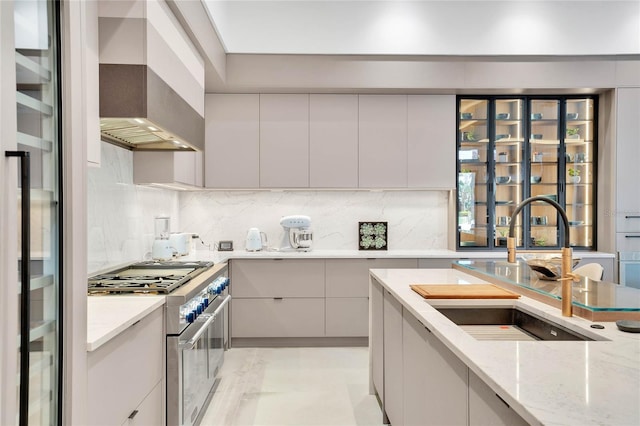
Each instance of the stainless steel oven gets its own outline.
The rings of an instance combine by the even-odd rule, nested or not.
[[[225,346],[224,337],[227,325],[225,316],[228,302],[231,298],[228,291],[228,275],[226,266],[217,270],[212,274],[204,274],[167,296],[166,309],[167,345],[166,349],[167,357],[166,381],[167,403],[167,426],[190,426],[199,424],[217,383],[218,372],[223,363]]]

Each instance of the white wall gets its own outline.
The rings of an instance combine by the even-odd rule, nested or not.
[[[447,249],[447,208],[448,192],[442,191],[229,191],[225,192],[209,191],[180,193],[180,231],[198,233],[206,245],[216,243],[220,240],[233,240],[235,250],[244,250],[244,238],[249,227],[256,227],[267,233],[270,246],[279,247],[283,236],[283,231],[278,222],[283,215],[302,214],[311,216],[315,249],[357,249],[358,221],[389,221],[389,250],[414,249]],[[204,246],[198,244],[198,250],[207,250]]]
[[[160,215],[169,215],[172,219],[172,231],[178,230],[178,196],[176,192],[164,189],[133,185],[133,152],[102,142],[101,161],[101,168],[88,168],[87,176],[88,270],[89,274],[128,262],[141,261],[150,253],[154,235],[154,217]]]

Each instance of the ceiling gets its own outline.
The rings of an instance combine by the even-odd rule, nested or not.
[[[639,1],[527,0],[450,0],[446,1],[420,0],[409,1],[403,0],[278,0],[203,0],[227,54],[395,55],[436,55],[455,56],[478,55],[587,55],[640,54],[640,5]]]

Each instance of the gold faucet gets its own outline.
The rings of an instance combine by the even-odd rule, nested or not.
[[[507,240],[507,254],[509,263],[516,263],[516,248],[515,227],[516,217],[525,206],[533,202],[540,201],[547,203],[554,207],[559,213],[563,221],[565,230],[565,245],[561,250],[561,280],[562,289],[561,293],[562,297],[562,315],[568,317],[572,317],[572,285],[573,281],[577,281],[577,276],[572,273],[572,249],[569,243],[569,225],[566,213],[558,203],[545,196],[535,196],[523,200],[515,209],[511,217],[509,232]]]

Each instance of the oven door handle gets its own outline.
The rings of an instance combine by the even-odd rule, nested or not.
[[[206,320],[194,335],[187,341],[179,344],[180,349],[184,349],[189,350],[193,348],[198,340],[215,319],[225,306],[231,299],[231,295],[227,295],[220,305],[216,309],[212,314],[210,314]]]

